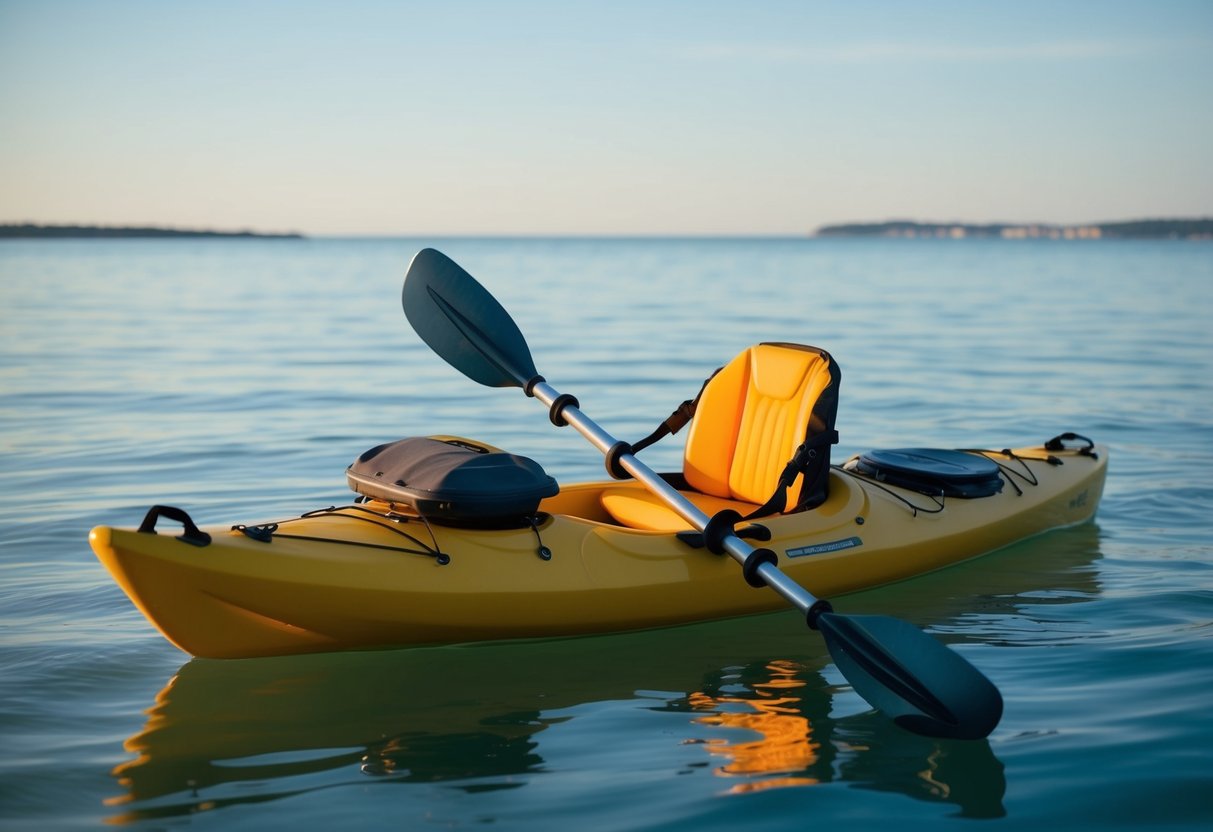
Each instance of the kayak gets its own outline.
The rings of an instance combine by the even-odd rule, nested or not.
[[[684,520],[661,514],[649,489],[637,481],[607,480],[558,487],[520,522],[480,524],[426,514],[391,492],[357,498],[348,505],[324,508],[274,522],[200,527],[182,510],[155,505],[139,528],[96,527],[89,536],[93,551],[139,610],[176,646],[198,657],[229,658],[629,631],[761,613],[784,607],[775,593],[756,590]],[[737,534],[773,552],[783,573],[819,596],[836,596],[901,581],[982,555],[1052,529],[1089,522],[1100,502],[1109,455],[1105,446],[1057,438],[1039,446],[993,451],[906,449],[861,454],[829,469],[825,500],[809,510],[764,516],[737,528]],[[736,500],[699,493],[670,477],[706,513],[748,507]],[[994,486],[972,494],[975,471]],[[435,438],[458,448],[478,444],[455,437]],[[958,470],[955,476],[938,473],[941,466]],[[353,465],[347,477],[358,486]]]
[[[1000,721],[1004,702],[996,686],[968,661],[912,624],[887,615],[843,615],[825,598],[910,578],[1001,548],[1035,534],[1088,521],[1097,509],[1106,473],[1107,449],[1075,433],[1063,433],[1036,447],[997,451],[920,448],[877,449],[831,465],[842,371],[828,351],[801,343],[765,342],[750,346],[717,370],[653,432],[634,444],[614,437],[540,374],[518,324],[484,286],[443,253],[423,248],[411,261],[400,297],[406,319],[434,353],[471,380],[490,387],[516,388],[546,407],[553,426],[571,426],[601,452],[612,480],[562,487],[535,461],[474,440],[449,436],[412,437],[382,444],[362,453],[345,471],[356,500],[285,520],[202,529],[181,508],[155,505],[137,529],[95,528],[89,537],[94,551],[132,601],[171,642],[198,656],[224,658],[629,631],[766,612],[781,598],[802,614],[854,691],[901,728],[924,736],[975,740],[987,737]],[[689,424],[681,471],[659,475],[636,454]],[[156,531],[161,519],[182,524],[179,536]]]

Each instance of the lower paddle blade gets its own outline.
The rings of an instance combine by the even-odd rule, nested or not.
[[[514,321],[494,297],[469,274],[448,257],[433,249],[422,249],[412,260],[403,285],[402,302],[406,317],[420,337],[441,357],[474,381],[492,387],[526,386],[537,374],[527,343]]]
[[[815,627],[821,631],[837,667],[865,700],[891,717],[900,727],[927,736],[977,740],[988,736],[1002,718],[1003,702],[998,689],[965,659],[913,625],[887,616],[850,616],[827,612],[817,617]]]

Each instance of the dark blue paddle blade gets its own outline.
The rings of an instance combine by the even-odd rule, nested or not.
[[[406,317],[417,333],[434,352],[474,381],[492,387],[524,387],[538,375],[526,341],[514,321],[494,297],[469,274],[445,255],[433,249],[423,249],[413,258],[406,275],[402,293],[402,303]]]
[[[825,613],[817,617],[814,625],[823,635],[835,663],[860,696],[906,729],[927,736],[963,739],[979,739],[988,736],[1002,718],[1003,702],[998,689],[966,660],[912,624],[886,616],[853,616]]]

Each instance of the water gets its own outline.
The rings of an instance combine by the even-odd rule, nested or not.
[[[5,242],[0,248],[0,825],[6,829],[95,827],[260,829],[387,825],[403,828],[772,830],[830,823],[928,828],[1204,827],[1213,817],[1213,625],[1213,334],[1213,246],[1191,243],[820,240],[445,240]],[[1004,691],[1007,715],[987,743],[935,741],[906,734],[865,708],[792,612],[633,635],[241,661],[191,660],[163,640],[130,605],[86,547],[93,524],[135,525],[152,502],[182,505],[204,524],[268,520],[347,500],[343,469],[364,448],[401,436],[450,431],[536,457],[562,482],[602,476],[598,453],[515,391],[476,387],[432,355],[408,329],[397,300],[408,258],[424,244],[441,248],[483,281],[521,324],[542,373],[617,436],[641,437],[731,355],[757,340],[792,340],[829,348],[843,366],[839,456],[886,445],[1020,446],[1072,429],[1112,446],[1107,495],[1094,524],[1047,535],[967,565],[841,601],[846,612],[886,612],[921,624],[981,667]],[[676,438],[645,452],[655,468],[678,467]]]

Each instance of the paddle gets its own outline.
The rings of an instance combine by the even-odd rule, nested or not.
[[[426,248],[413,257],[403,286],[402,301],[406,317],[423,340],[443,359],[475,381],[488,386],[520,388],[549,407],[550,419],[557,425],[570,424],[607,456],[608,470],[620,478],[630,473],[708,539],[710,548],[727,553],[742,565],[746,579],[756,586],[767,585],[804,614],[809,625],[822,634],[835,664],[860,696],[908,730],[930,736],[970,739],[986,737],[1000,720],[1003,702],[997,688],[965,659],[909,623],[885,616],[848,616],[834,612],[829,603],[818,599],[778,569],[775,552],[753,548],[733,532],[736,514],[709,517],[631,453],[630,446],[615,439],[583,413],[574,397],[556,392],[537,372],[524,336],[508,313],[482,285],[445,255]]]

